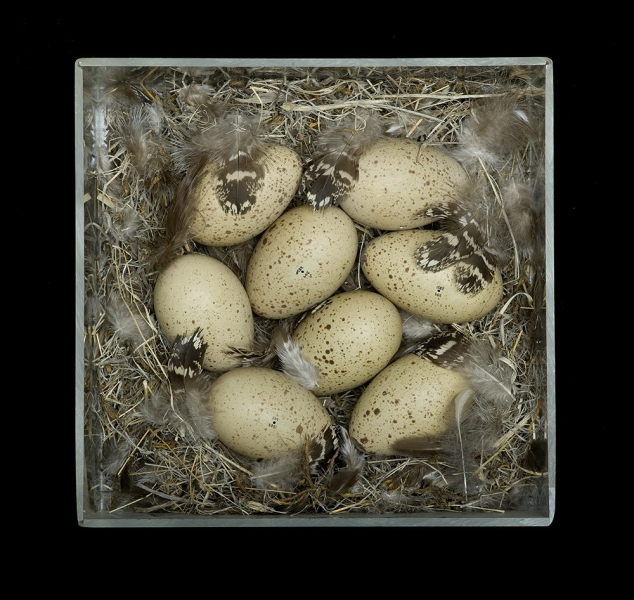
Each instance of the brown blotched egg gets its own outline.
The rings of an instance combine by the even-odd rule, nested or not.
[[[327,395],[341,392],[365,383],[385,367],[397,351],[402,340],[402,323],[399,312],[391,302],[379,294],[367,291],[352,291],[334,295],[301,321],[292,334],[292,338],[299,346],[304,357],[319,369],[321,376],[315,394]]]
[[[254,321],[247,294],[239,279],[228,267],[216,259],[200,254],[185,254],[174,259],[158,276],[153,297],[155,313],[160,327],[172,343],[177,335],[185,335],[200,327],[203,340],[208,344],[203,364],[204,369],[220,372],[240,366],[240,361],[226,354],[229,347],[251,348],[254,340]]]
[[[409,354],[396,360],[382,371],[371,381],[363,392],[352,412],[349,428],[350,435],[356,439],[368,453],[383,455],[395,454],[391,446],[396,442],[412,438],[433,439],[447,432],[455,422],[455,397],[469,386],[467,380],[458,372],[443,368],[413,354]]]
[[[318,211],[309,206],[299,206],[288,210],[271,225],[260,238],[251,256],[246,275],[245,286],[254,312],[267,318],[280,319],[299,314],[314,306],[334,293],[346,279],[355,262],[358,246],[356,229],[352,220],[340,208],[332,207]]]
[[[467,173],[457,161],[436,147],[426,147],[416,141],[404,139],[385,139],[377,142],[361,155],[358,166],[358,178],[349,195],[338,204],[352,219],[364,225],[383,230],[412,229],[429,223],[432,219],[418,216],[425,209],[441,202],[455,200],[458,190],[469,181]]]
[[[217,194],[218,176],[218,163],[211,163],[204,168],[197,186],[193,191],[195,208],[191,232],[193,241],[210,246],[224,246],[233,245],[249,240],[263,231],[281,215],[292,199],[299,186],[302,172],[301,159],[294,150],[279,144],[263,144],[263,162],[264,171],[259,188],[255,193],[255,200],[249,204],[249,209],[241,214],[228,210],[221,202]]]
[[[216,379],[209,390],[209,402],[214,428],[220,441],[233,450],[250,458],[277,458],[292,450],[299,448],[303,443],[319,434],[330,422],[330,416],[317,397],[285,374],[272,369],[248,366],[225,373]]]
[[[416,264],[415,250],[434,237],[441,235],[439,231],[423,230],[406,230],[386,233],[371,240],[365,248],[362,263],[363,272],[373,287],[402,310],[437,323],[464,323],[481,317],[490,312],[502,298],[503,290],[501,273],[496,269],[493,280],[477,294],[466,294],[460,291],[455,281],[455,266],[436,272],[425,271]]]

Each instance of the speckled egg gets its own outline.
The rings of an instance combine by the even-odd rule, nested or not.
[[[368,453],[383,455],[395,454],[391,444],[410,438],[433,439],[447,432],[455,422],[455,396],[469,387],[467,380],[460,373],[436,365],[413,354],[409,354],[396,360],[379,373],[366,387],[353,410],[349,427],[350,435],[356,439]]]
[[[321,307],[304,318],[296,328],[292,335],[293,340],[298,344],[304,357],[319,369],[321,376],[315,394],[322,395],[339,393],[365,383],[384,368],[398,350],[402,337],[402,323],[398,310],[389,300],[373,292],[361,290],[337,294],[325,301]]]
[[[250,458],[277,458],[292,450],[299,448],[304,442],[320,433],[330,422],[330,416],[316,396],[283,373],[272,369],[255,367],[248,367],[234,370],[223,374],[214,381],[209,392],[209,403],[213,426],[221,442],[233,450]]]
[[[280,319],[299,314],[314,306],[334,293],[346,279],[355,262],[358,248],[358,240],[354,223],[341,209],[334,207],[318,211],[309,206],[298,206],[288,210],[273,223],[260,238],[251,256],[246,275],[245,286],[254,312],[261,316],[273,319]]]
[[[477,294],[464,294],[459,290],[455,281],[455,266],[436,272],[425,271],[416,264],[415,250],[436,236],[441,235],[439,231],[423,230],[406,230],[408,231],[389,232],[372,239],[364,249],[362,268],[364,274],[375,290],[389,299],[399,308],[411,314],[416,315],[437,323],[464,323],[481,317],[490,312],[502,298],[503,286],[501,274],[496,270],[492,281]]]
[[[417,216],[420,212],[433,205],[455,199],[458,190],[470,180],[465,170],[455,159],[436,147],[425,146],[413,140],[403,139],[387,139],[376,142],[360,156],[358,168],[358,180],[347,197],[338,204],[351,218],[359,223],[382,230],[412,229],[429,223],[432,219]]]
[[[218,198],[217,187],[219,183],[217,163],[210,163],[205,167],[193,192],[195,207],[191,233],[193,241],[210,246],[225,246],[237,244],[249,240],[263,231],[280,216],[289,204],[298,188],[302,172],[302,164],[299,155],[292,149],[279,144],[264,144],[262,163],[264,167],[264,176],[257,182],[260,186],[255,193],[255,200],[244,213],[239,213],[226,210]]]
[[[219,372],[240,366],[240,361],[227,355],[226,351],[231,347],[251,348],[254,340],[254,321],[246,291],[234,273],[220,261],[202,254],[185,254],[172,261],[159,275],[155,286],[153,300],[156,317],[161,328],[171,342],[179,335],[190,334],[200,326],[203,339],[208,345],[203,364],[204,369]]]

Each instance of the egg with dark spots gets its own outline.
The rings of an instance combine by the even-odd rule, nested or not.
[[[429,223],[432,219],[419,216],[422,211],[440,203],[455,200],[461,188],[468,183],[469,178],[463,167],[453,158],[437,147],[427,146],[413,140],[399,138],[379,140],[361,155],[358,166],[358,177],[349,195],[338,204],[353,220],[367,226],[387,231],[416,228]]]
[[[213,427],[222,443],[236,452],[253,459],[265,459],[278,458],[291,451],[299,449],[306,442],[316,436],[331,423],[330,416],[317,397],[284,373],[268,368],[248,367],[233,370],[223,374],[214,381],[209,392],[209,405]]]
[[[245,279],[245,286],[253,311],[260,316],[272,319],[280,319],[299,314],[315,306],[336,292],[348,276],[355,262],[358,249],[358,237],[354,223],[347,214],[336,206],[317,211],[307,205],[290,208],[274,222],[261,236],[250,258]]]
[[[436,272],[426,271],[417,265],[415,253],[420,246],[440,235],[439,231],[421,229],[389,232],[374,238],[365,246],[362,259],[362,271],[374,289],[390,300],[399,308],[410,314],[422,317],[436,323],[465,323],[481,317],[493,310],[503,296],[503,281],[499,269],[495,270],[492,281],[485,284],[482,290],[474,294],[464,294],[458,287],[455,275],[459,262],[443,270]]]
[[[251,201],[238,213],[228,209],[218,196],[219,174],[219,164],[212,162],[205,166],[198,177],[191,193],[194,210],[191,232],[192,240],[212,247],[234,245],[251,239],[269,227],[287,208],[299,186],[302,172],[302,164],[299,155],[292,149],[281,144],[267,143],[262,146],[262,154],[259,160],[264,173],[256,182],[257,188]]]
[[[370,380],[386,366],[400,347],[402,336],[402,323],[399,312],[389,300],[374,292],[359,290],[334,295],[315,311],[303,318],[292,334],[293,341],[299,346],[304,358],[319,368],[320,376],[315,393],[319,395],[330,395],[354,388]]]
[[[177,336],[191,334],[200,326],[203,340],[208,344],[202,367],[210,371],[220,372],[239,367],[242,362],[228,351],[232,348],[252,349],[254,341],[254,320],[247,294],[238,277],[225,265],[217,259],[198,253],[192,253],[179,256],[166,266],[158,276],[153,293],[153,303],[157,320],[162,331],[172,344]]]
[[[447,432],[455,422],[455,407],[454,400],[459,393],[469,387],[467,380],[457,371],[443,368],[413,354],[409,354],[396,360],[380,372],[366,387],[352,411],[349,428],[349,432],[363,447],[367,453],[381,455],[395,455],[392,444],[412,438],[424,439],[431,442]]]

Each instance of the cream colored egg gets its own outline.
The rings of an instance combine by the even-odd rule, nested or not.
[[[304,318],[296,328],[292,335],[293,340],[298,344],[305,359],[318,367],[321,376],[315,394],[328,395],[345,391],[367,382],[386,366],[399,348],[402,337],[402,322],[398,311],[392,303],[381,295],[367,291],[352,291],[334,295],[317,310]]]
[[[171,342],[179,335],[191,334],[199,326],[202,331],[202,336],[208,346],[202,367],[211,371],[224,371],[240,366],[240,361],[227,355],[229,347],[252,348],[254,336],[253,316],[245,289],[232,271],[218,260],[202,254],[186,254],[174,259],[160,274],[155,285],[153,301],[156,317],[161,328]]]
[[[300,447],[306,441],[320,433],[330,422],[330,416],[316,396],[301,386],[288,376],[276,370],[256,367],[248,367],[234,370],[223,374],[214,381],[209,392],[209,403],[213,426],[220,441],[233,450],[250,458],[275,458]]]
[[[218,183],[218,164],[211,163],[205,167],[199,183],[193,192],[195,207],[191,233],[193,239],[202,244],[210,246],[227,246],[247,241],[263,231],[280,216],[289,204],[298,188],[302,172],[301,159],[295,151],[285,146],[277,144],[265,144],[263,162],[264,172],[260,188],[255,194],[255,201],[243,215],[224,210],[217,196],[216,187]]]
[[[254,313],[272,319],[281,319],[302,313],[332,295],[346,279],[355,262],[358,246],[355,224],[341,209],[334,207],[318,211],[309,206],[299,206],[288,210],[273,223],[261,237],[251,256],[246,275],[245,285]]]
[[[425,271],[416,264],[415,250],[428,241],[439,235],[439,231],[423,230],[408,230],[386,233],[371,240],[365,248],[362,263],[363,272],[375,290],[389,299],[399,308],[411,314],[416,315],[437,323],[464,323],[481,317],[490,312],[502,298],[503,286],[501,274],[496,270],[492,281],[477,294],[464,294],[458,288],[454,278],[455,266],[436,272]]]
[[[445,201],[454,200],[459,189],[468,182],[468,174],[458,162],[440,149],[424,145],[413,140],[401,139],[388,139],[377,142],[360,156],[358,168],[358,179],[350,193],[339,205],[351,218],[359,223],[382,230],[412,229],[429,223],[432,219],[417,216],[420,212],[431,206]]]
[[[371,381],[363,392],[352,412],[349,428],[350,435],[356,439],[368,453],[383,455],[395,454],[391,444],[410,438],[420,438],[431,440],[447,432],[455,422],[455,397],[469,386],[467,381],[460,373],[436,365],[410,353],[390,364]]]

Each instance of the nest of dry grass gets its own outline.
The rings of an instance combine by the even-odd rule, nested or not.
[[[95,511],[229,515],[366,512],[373,513],[531,509],[542,505],[547,484],[543,455],[546,429],[545,357],[527,331],[526,311],[544,309],[534,305],[527,282],[534,274],[515,252],[503,270],[504,297],[495,310],[482,318],[456,328],[476,339],[493,339],[515,371],[514,401],[499,419],[493,450],[478,457],[469,474],[474,483],[468,495],[462,486],[461,465],[444,456],[406,457],[368,457],[356,487],[343,494],[334,494],[308,470],[290,490],[268,489],[253,484],[254,464],[217,441],[199,437],[182,417],[166,418],[164,424],[149,423],[142,409],[158,388],[169,383],[166,368],[170,345],[158,327],[152,308],[152,293],[157,274],[152,268],[152,251],[165,232],[165,215],[182,176],[176,153],[184,130],[204,124],[201,99],[259,116],[265,138],[291,146],[307,162],[313,153],[315,139],[325,124],[333,123],[363,108],[395,122],[406,137],[447,148],[457,143],[457,133],[477,102],[509,94],[538,110],[543,110],[544,74],[543,67],[235,68],[102,68],[85,68],[85,409],[87,493]],[[207,253],[224,261],[242,280],[252,243],[233,248],[208,248],[190,243],[182,251]],[[363,387],[322,399],[335,422],[345,426]],[[519,154],[494,176],[498,180],[522,174],[524,158]],[[344,289],[369,287],[356,265]],[[256,317],[259,338],[269,336],[275,323]],[[359,247],[382,232],[359,226]],[[145,125],[142,136],[129,124],[143,117]],[[290,206],[302,203],[299,191]]]

